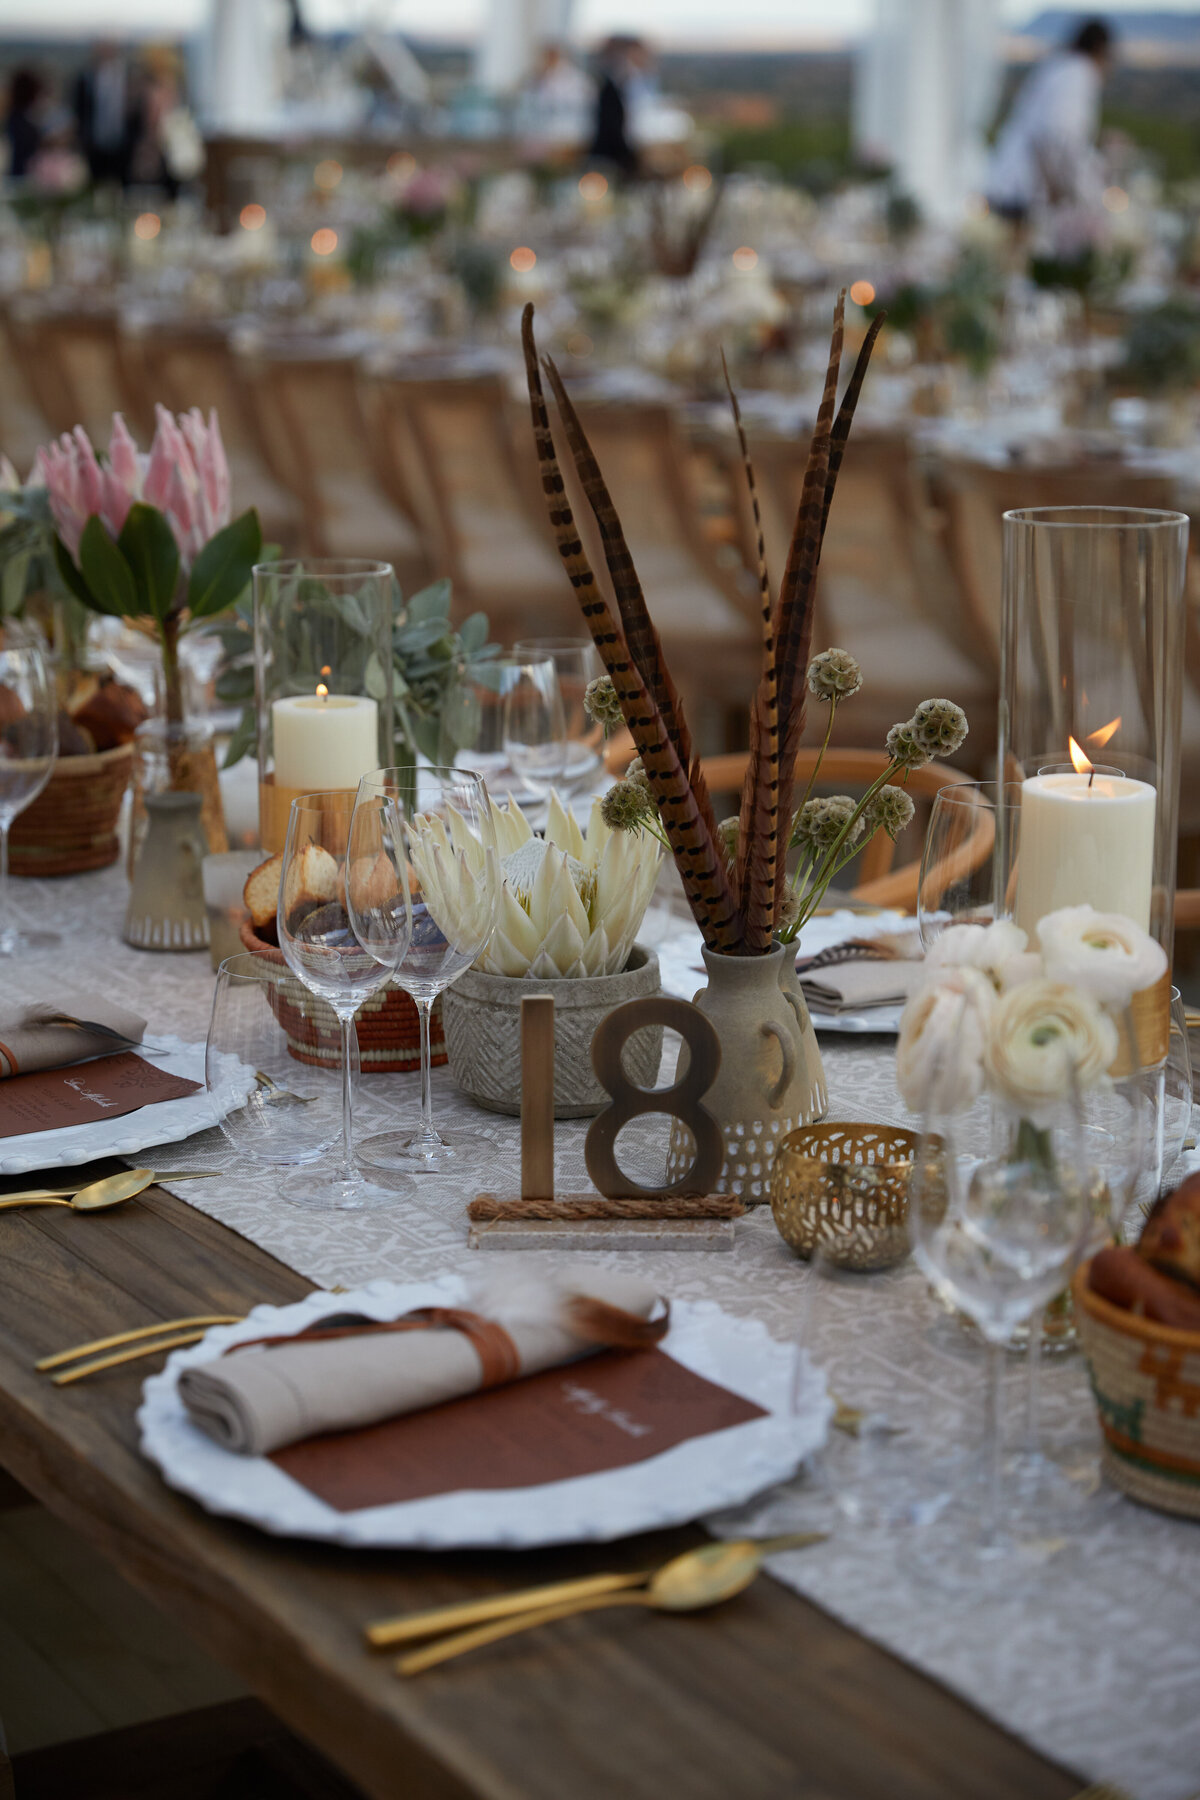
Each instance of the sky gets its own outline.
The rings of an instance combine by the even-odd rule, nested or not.
[[[750,48],[756,43],[794,43],[841,39],[862,29],[871,16],[874,0],[742,0],[733,8],[727,0],[577,0],[578,27],[585,42],[613,29],[634,28],[662,42],[712,40]],[[21,35],[30,31],[93,34],[100,31],[161,30],[164,35],[181,36],[199,27],[208,11],[206,0],[36,0],[0,0],[0,34]],[[304,15],[319,29],[374,22],[411,30],[418,36],[428,33],[429,9],[423,0],[303,0]],[[439,34],[468,33],[477,27],[487,0],[440,0],[436,10]],[[1196,11],[1200,0],[1113,0],[1123,9]],[[1042,9],[1036,0],[1002,0],[1003,17],[1016,24]]]

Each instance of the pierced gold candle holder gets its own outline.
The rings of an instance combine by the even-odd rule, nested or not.
[[[794,1130],[782,1139],[773,1164],[770,1187],[772,1214],[781,1236],[801,1257],[810,1258],[818,1249],[837,1265],[861,1272],[885,1269],[902,1261],[909,1251],[908,1218],[910,1183],[919,1145],[918,1134],[899,1128],[853,1122],[828,1122]]]

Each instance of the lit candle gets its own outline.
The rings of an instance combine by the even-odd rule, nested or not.
[[[1152,786],[1119,773],[1098,771],[1072,737],[1069,741],[1074,772],[1046,772],[1026,780],[1022,786],[1016,915],[1018,924],[1032,936],[1041,917],[1061,907],[1090,904],[1099,911],[1124,914],[1145,929],[1150,927],[1157,794]]]
[[[275,787],[302,793],[356,788],[361,776],[379,767],[378,706],[372,698],[330,695],[323,685],[312,696],[278,698],[272,705]]]

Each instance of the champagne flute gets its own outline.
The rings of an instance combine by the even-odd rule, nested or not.
[[[10,626],[0,639],[0,956],[11,956],[60,944],[58,933],[31,929],[16,923],[12,915],[8,871],[8,836],[13,819],[33,802],[50,778],[58,748],[58,708],[54,681],[43,650],[34,639],[18,636]]]
[[[590,681],[604,673],[599,656],[590,637],[523,639],[514,645],[513,657],[521,661],[550,660],[554,666],[562,699],[566,744],[563,790],[566,795],[584,792],[595,783],[601,769],[604,740],[604,728],[590,717],[583,702]]]
[[[568,749],[562,693],[553,661],[545,658],[530,662],[515,657],[506,665],[510,673],[504,687],[502,709],[502,739],[505,758],[518,782],[541,804],[548,802],[552,789],[564,787],[567,767]]]
[[[421,1123],[415,1132],[379,1134],[363,1142],[364,1162],[384,1173],[459,1168],[468,1152],[494,1153],[494,1133],[478,1128],[456,1126],[448,1141],[435,1128],[432,1108],[430,1022],[435,998],[470,966],[486,946],[498,916],[502,883],[491,805],[483,778],[468,769],[419,767],[382,769],[360,780],[357,805],[364,817],[381,819],[389,837],[389,855],[411,914],[411,931],[398,933],[388,949],[389,924],[355,901],[352,915],[373,955],[391,955],[390,975],[417,1003],[421,1029]]]
[[[338,791],[302,796],[292,801],[284,850],[277,918],[279,945],[291,970],[309,991],[330,1005],[340,1022],[342,1037],[342,1156],[335,1169],[304,1170],[283,1187],[284,1196],[295,1204],[314,1209],[358,1210],[394,1200],[397,1191],[368,1181],[356,1164],[353,1137],[355,1042],[354,1017],[361,1003],[387,984],[391,971],[355,935],[343,900],[353,812],[353,795]]]
[[[942,787],[935,796],[923,848],[918,887],[918,918],[921,941],[926,950],[950,924],[986,924],[1014,917],[1021,795],[1021,783],[955,782]]]

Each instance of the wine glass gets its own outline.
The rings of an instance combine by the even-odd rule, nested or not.
[[[391,970],[363,947],[353,931],[345,904],[345,869],[353,812],[353,795],[336,791],[302,796],[292,802],[283,857],[277,918],[279,945],[291,970],[309,991],[329,1004],[338,1017],[342,1035],[342,1150],[340,1162],[333,1170],[307,1170],[284,1187],[284,1196],[295,1204],[315,1209],[356,1210],[394,1200],[396,1191],[368,1181],[355,1162],[353,1135],[355,1040],[354,1017],[359,1005],[387,983]]]
[[[542,656],[527,660],[511,655],[466,660],[442,713],[442,766],[461,765],[481,774],[497,793],[511,787],[518,802],[542,800],[541,788],[527,784],[523,772],[517,769],[509,739],[510,725],[519,731],[515,754],[546,764],[561,775],[567,756],[563,701],[552,659]]]
[[[388,853],[411,912],[411,932],[397,935],[394,951],[387,951],[388,920],[371,916],[356,904],[371,955],[391,954],[390,975],[416,1002],[421,1026],[421,1123],[416,1131],[380,1134],[363,1142],[364,1162],[386,1173],[460,1168],[468,1151],[494,1152],[494,1134],[479,1128],[456,1126],[447,1140],[435,1129],[432,1110],[430,1020],[435,998],[474,962],[489,941],[498,914],[502,884],[494,822],[483,777],[467,769],[418,767],[383,769],[360,780],[357,803],[365,818],[380,818],[390,838]]]
[[[44,652],[34,639],[16,635],[10,626],[0,638],[0,956],[11,956],[58,945],[61,941],[58,933],[30,929],[13,921],[8,874],[8,837],[13,819],[33,802],[50,778],[58,748],[58,707],[54,680]]]
[[[946,1112],[935,1091],[913,1177],[909,1218],[915,1260],[941,1297],[970,1316],[987,1342],[987,1365],[983,1415],[983,1491],[978,1526],[961,1544],[968,1565],[977,1567],[979,1555],[996,1561],[1017,1547],[1000,1536],[1000,1380],[1004,1351],[1017,1327],[1043,1308],[1065,1286],[1073,1264],[1087,1240],[1093,1217],[1077,1084],[1071,1070],[1066,1092],[1038,1107],[1036,1120],[1013,1115],[986,1093],[962,1111]],[[948,1048],[944,1068],[954,1069],[966,1044]]]
[[[554,664],[562,700],[565,726],[566,756],[562,786],[565,795],[582,793],[594,784],[601,770],[604,739],[603,727],[589,716],[584,703],[586,691],[591,681],[603,673],[599,656],[590,637],[538,638],[522,640],[514,644],[513,655],[518,661],[548,659]]]
[[[206,1047],[205,1070],[207,1092],[218,1102],[221,1131],[236,1154],[267,1166],[294,1167],[317,1161],[336,1144],[342,1131],[341,1068],[321,1063],[296,1042],[294,1017],[289,1021],[285,971],[261,956],[241,952],[224,960],[218,968]]]
[[[985,924],[1014,915],[1021,797],[1021,783],[955,782],[942,787],[935,796],[923,848],[918,887],[918,924],[923,947],[927,950],[949,924]]]

